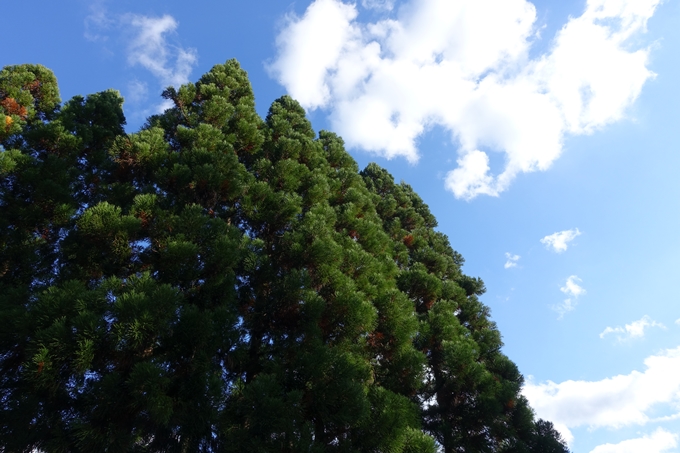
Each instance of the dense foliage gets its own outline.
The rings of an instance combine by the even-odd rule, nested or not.
[[[150,119],[139,133],[125,134],[121,97],[113,90],[61,102],[52,72],[37,65],[7,66],[0,74],[0,451],[6,452],[354,452],[567,452],[551,423],[536,419],[520,391],[523,376],[501,350],[501,336],[478,297],[485,291],[481,281],[461,273],[462,257],[454,251],[419,195],[373,163],[360,173],[339,137],[329,132],[314,133],[300,105],[285,95],[273,103],[264,122],[256,113],[247,74],[232,60],[207,72],[198,82],[164,92],[174,107]]]

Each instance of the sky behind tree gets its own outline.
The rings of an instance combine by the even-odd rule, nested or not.
[[[680,177],[678,123],[680,119],[679,2],[672,0],[601,0],[560,2],[513,0],[456,1],[320,0],[289,3],[266,0],[254,2],[99,1],[41,2],[6,2],[4,15],[19,23],[30,21],[30,29],[2,49],[0,65],[40,63],[56,72],[63,99],[113,88],[124,94],[128,132],[137,131],[147,116],[167,107],[159,96],[164,87],[195,80],[217,63],[236,57],[252,79],[259,114],[264,115],[272,101],[286,92],[301,102],[316,130],[329,129],[341,134],[361,168],[373,160],[413,187],[439,220],[439,228],[466,259],[465,273],[483,278],[488,291],[483,297],[503,335],[506,353],[527,377],[525,392],[539,416],[552,420],[576,452],[680,452],[680,314],[676,284],[680,279]]]

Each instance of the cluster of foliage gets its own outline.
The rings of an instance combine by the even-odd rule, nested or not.
[[[139,133],[125,134],[121,98],[115,90],[74,98],[62,105],[53,73],[37,64],[6,67],[0,73],[0,451],[5,452],[434,452],[567,452],[551,423],[536,419],[521,392],[522,376],[501,350],[501,336],[478,297],[485,291],[481,281],[461,273],[462,257],[454,251],[419,195],[373,163],[360,173],[339,137],[329,132],[314,133],[300,105],[285,95],[273,103],[265,120],[257,116],[248,76],[233,60],[206,73],[198,82],[163,92],[175,107],[150,118]]]

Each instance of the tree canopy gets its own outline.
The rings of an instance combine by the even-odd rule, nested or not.
[[[520,390],[524,381],[515,364],[501,352],[501,336],[480,296],[484,293],[484,283],[461,272],[463,259],[452,247],[423,200],[405,183],[397,184],[387,171],[372,163],[361,172],[337,135],[324,131],[316,135],[299,104],[287,95],[275,101],[264,120],[257,115],[248,76],[234,59],[215,67],[196,82],[162,93],[174,107],[150,118],[140,132],[126,134],[121,95],[112,90],[60,102],[55,75],[40,65],[9,66],[0,71],[0,452],[395,452],[567,452],[566,446],[549,421],[537,420]]]

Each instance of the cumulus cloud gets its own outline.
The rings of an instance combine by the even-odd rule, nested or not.
[[[659,410],[668,409],[676,411],[680,402],[680,346],[646,358],[644,362],[646,368],[643,372],[635,371],[625,375],[619,375],[597,381],[576,381],[570,380],[559,383],[549,381],[542,383],[535,383],[529,378],[522,391],[540,418],[551,420],[566,439],[574,439],[570,429],[585,426],[594,429],[606,427],[615,429],[633,425],[643,425],[660,420],[651,416]],[[642,448],[634,451],[653,451]],[[604,451],[629,451],[627,450],[600,450]],[[610,448],[610,446],[601,446],[600,448]],[[665,419],[675,419],[672,416]]]
[[[586,291],[576,283],[582,280],[575,275],[571,275],[567,280],[564,287],[561,287],[560,290],[564,293],[572,297],[578,297],[585,293]]]
[[[568,243],[574,239],[581,234],[578,228],[573,228],[575,229],[565,230],[560,232],[556,232],[541,239],[541,243],[545,244],[547,248],[559,253],[566,251],[568,247]]]
[[[507,269],[514,267],[516,267],[518,261],[521,257],[518,255],[514,255],[509,253],[505,253],[506,259],[507,259],[504,268]]]
[[[449,173],[444,186],[459,197],[469,199],[473,198],[480,194],[493,195],[497,195],[497,191],[494,187],[494,179],[489,173],[489,159],[487,154],[478,150],[473,150],[460,157],[457,161],[458,167]]]
[[[625,325],[624,327],[618,326],[613,328],[611,327],[606,327],[603,332],[600,333],[600,338],[603,338],[607,335],[613,333],[620,334],[616,336],[619,341],[622,341],[639,338],[644,338],[645,330],[652,327],[658,327],[663,329],[667,328],[663,324],[652,320],[649,316],[645,315],[641,319]]]
[[[314,1],[308,8],[302,18],[298,19],[293,16],[288,18],[289,25],[283,29],[276,39],[276,43],[279,49],[279,59],[269,68],[279,75],[279,80],[298,101],[307,108],[313,109],[327,104],[331,99],[331,90],[327,78],[329,70],[335,66],[347,42],[352,40],[355,30],[351,23],[357,16],[356,7],[333,0]]]
[[[678,435],[669,432],[659,427],[655,432],[650,435],[646,435],[641,438],[629,439],[616,444],[606,444],[598,446],[589,453],[638,453],[642,452],[649,453],[662,453],[674,448],[677,446],[678,439]]]
[[[575,309],[578,302],[579,297],[586,293],[586,290],[577,283],[583,281],[575,275],[571,275],[567,279],[564,286],[559,290],[569,297],[560,304],[552,307],[559,315],[558,319],[562,319],[565,314]]]
[[[561,153],[565,134],[586,134],[621,118],[653,73],[647,68],[649,47],[636,47],[630,38],[643,31],[660,0],[589,0],[582,16],[570,18],[554,38],[548,51],[531,59],[528,53],[537,36],[536,9],[528,0],[406,0],[397,7],[390,0],[363,0],[360,6],[337,0],[314,0],[301,17],[289,16],[277,39],[278,55],[268,69],[306,109],[326,109],[333,127],[350,145],[390,158],[401,156],[414,163],[419,159],[418,138],[435,125],[449,130],[452,140],[459,145],[457,166],[446,175],[445,185],[457,198],[470,199],[482,194],[495,196],[506,189],[519,173],[547,169]],[[489,165],[489,156],[494,151],[504,156],[504,168],[495,175]],[[383,12],[384,17],[372,22],[360,20],[361,7]]]

